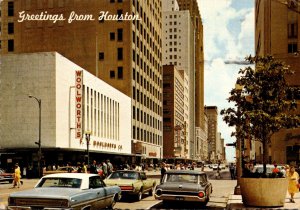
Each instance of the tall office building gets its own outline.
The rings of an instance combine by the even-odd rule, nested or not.
[[[192,139],[194,141],[194,135],[193,135],[195,127],[194,118],[195,113],[194,108],[195,105],[194,98],[194,30],[193,30],[190,16],[189,11],[179,11],[179,7],[177,1],[167,0],[163,2],[163,18],[162,16],[163,24],[162,31],[163,37],[162,46],[163,56],[162,60],[164,65],[175,65],[177,69],[183,70],[184,88],[183,92],[184,96],[184,118],[185,124],[174,124],[172,129],[176,130],[175,129],[176,126],[180,126],[182,130],[184,126],[187,131],[188,131],[186,136],[188,144],[188,147],[186,147],[185,158],[191,158],[191,151],[189,147]],[[171,138],[169,141],[173,141]]]
[[[201,142],[205,142],[207,140],[202,138],[203,134],[205,131],[205,122],[204,99],[204,58],[203,35],[203,28],[201,16],[197,1],[198,0],[177,0],[179,5],[180,10],[186,10],[190,11],[190,15],[192,20],[192,24],[194,29],[194,53],[195,61],[194,59],[195,73],[195,77],[194,81],[195,93],[194,99],[195,103],[195,115],[194,119],[196,128],[200,128],[199,135],[194,139],[200,139]],[[191,150],[191,156],[196,156],[197,151],[193,150],[197,147],[194,146],[195,142],[192,141],[190,146]]]
[[[217,154],[217,146],[218,128],[218,108],[215,106],[205,106],[205,112],[207,116],[208,120],[208,133],[207,138],[208,136],[207,142],[208,140],[208,161],[211,162],[216,163],[218,159]]]
[[[300,99],[300,65],[299,52],[300,38],[299,34],[300,2],[296,0],[281,1],[277,0],[255,0],[255,45],[256,55],[273,55],[274,57],[283,61],[291,67],[296,73],[292,76],[286,78],[290,86],[294,87],[295,92],[293,94],[297,97],[298,103]],[[300,128],[295,129],[283,129],[272,136],[271,143],[269,149],[269,161],[271,162],[275,161],[278,163],[289,163],[293,161],[300,162]],[[256,161],[262,161],[262,145],[256,145]],[[297,113],[300,113],[300,107],[298,107]]]
[[[164,152],[164,158],[173,160],[176,159],[186,159],[187,155],[186,153],[188,144],[187,140],[186,131],[186,124],[184,120],[184,70],[177,70],[174,65],[164,65],[163,68],[163,118],[164,122],[163,129],[163,135],[164,140],[163,144]]]
[[[162,130],[162,49],[161,27],[162,5],[161,0],[147,0],[143,1],[133,0],[70,0],[66,1],[58,0],[35,1],[31,0],[3,0],[2,5],[2,32],[1,37],[2,53],[16,53],[50,51],[56,51],[119,90],[132,99],[132,118],[131,122],[132,132],[132,152],[137,157],[159,160],[162,156],[163,135]],[[49,20],[29,20],[27,15],[33,15]],[[54,21],[55,17],[66,19]],[[21,15],[28,19],[22,21]]]

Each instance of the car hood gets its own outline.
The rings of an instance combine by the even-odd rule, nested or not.
[[[63,199],[67,199],[71,196],[73,196],[82,191],[81,189],[62,188],[33,188],[35,189],[26,190],[18,192],[12,193],[11,192],[10,197],[14,197],[31,198],[39,198],[56,199],[58,198]]]
[[[135,180],[121,179],[107,179],[103,181],[106,183],[104,184],[110,185],[108,186],[117,185],[121,186],[126,185],[131,185],[136,183],[140,181],[139,180]]]
[[[163,190],[172,191],[198,191],[202,189],[204,189],[204,187],[200,187],[202,186],[194,183],[176,182],[167,182],[162,184],[161,184],[157,186],[157,189],[159,189],[159,188]]]

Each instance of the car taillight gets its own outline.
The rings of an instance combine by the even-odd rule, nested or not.
[[[198,193],[199,198],[200,197],[201,198],[205,197],[205,193],[201,191]]]
[[[120,186],[121,190],[133,190],[133,186]]]
[[[15,205],[15,199],[10,197],[8,199],[8,204],[11,205]]]

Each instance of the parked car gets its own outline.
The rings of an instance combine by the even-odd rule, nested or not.
[[[218,170],[218,164],[213,164],[212,167],[213,170]],[[221,169],[220,167],[219,169]]]
[[[46,209],[85,210],[96,210],[106,208],[112,208],[121,197],[121,189],[117,186],[106,186],[100,176],[96,174],[74,173],[61,173],[55,174],[47,175],[40,179],[33,189],[16,192],[9,195],[8,202],[8,210],[25,209],[36,209],[41,210]]]
[[[77,168],[73,166],[61,166],[63,167],[59,167],[55,170],[47,171],[43,171],[43,175],[53,174],[58,173],[75,173],[77,172]]]
[[[212,192],[212,184],[208,181],[206,173],[195,170],[168,170],[165,174],[162,180],[161,184],[156,186],[155,194],[155,198],[159,200],[163,200],[163,202],[177,201],[184,202],[196,202],[201,204],[205,206],[209,200]]]
[[[0,170],[0,182],[7,182],[12,183],[14,179],[13,177],[13,173],[6,173],[5,170],[1,169]]]
[[[152,179],[148,179],[145,172],[140,171],[126,170],[118,170],[109,175],[104,181],[108,186],[118,185],[121,189],[122,193],[122,195],[135,195],[137,200],[141,200],[143,194],[148,192],[150,196],[152,196],[154,189],[156,185],[156,181]]]

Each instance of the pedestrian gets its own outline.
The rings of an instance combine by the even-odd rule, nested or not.
[[[80,162],[77,162],[77,173],[82,173],[82,166]]]
[[[17,162],[15,165],[14,172],[13,177],[14,175],[13,188],[15,188],[17,186],[19,188],[21,184],[21,180],[20,182],[21,176],[21,171],[19,166]]]
[[[162,180],[167,170],[166,168],[166,164],[163,162],[162,161],[161,170],[161,177],[160,182],[162,182]]]
[[[299,192],[298,184],[299,180],[299,174],[295,171],[295,167],[294,166],[290,166],[290,168],[288,172],[287,171],[288,187],[288,191],[291,196],[290,201],[290,202],[295,203],[294,198],[295,193]]]
[[[229,167],[231,178],[233,181],[235,178],[235,167],[233,163],[231,163]]]
[[[93,160],[93,163],[90,167],[90,173],[93,174],[98,174],[97,168],[97,164],[96,160]]]
[[[82,173],[87,173],[87,167],[84,161],[82,164]]]
[[[106,175],[110,175],[113,171],[113,166],[109,159],[107,161],[107,172],[108,174]]]
[[[280,172],[281,171],[277,168],[277,164],[274,164],[274,170],[273,168],[272,173],[275,173],[276,174]]]
[[[107,167],[107,165],[103,159],[102,164],[103,178],[106,178],[108,172]]]

